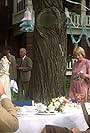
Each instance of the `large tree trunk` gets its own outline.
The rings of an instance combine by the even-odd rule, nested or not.
[[[62,1],[63,0],[33,0],[33,5],[35,12],[35,20],[36,20],[34,33],[33,42],[33,65],[31,81],[30,86],[31,84],[30,91],[30,96],[37,102],[42,102],[46,103],[46,102],[51,100],[51,98],[63,95],[65,94],[63,85],[65,76],[66,68],[66,57],[67,53],[66,40],[66,20],[63,8]]]

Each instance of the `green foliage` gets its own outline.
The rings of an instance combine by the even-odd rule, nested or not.
[[[17,100],[17,95],[19,95],[12,90],[11,91],[11,99],[13,100]]]
[[[70,85],[71,76],[66,76],[64,82],[64,87],[65,95],[67,96],[69,91]]]

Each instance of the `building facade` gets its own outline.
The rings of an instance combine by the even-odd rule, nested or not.
[[[18,56],[19,50],[21,47],[25,47],[27,50],[27,52],[28,56],[32,57],[32,39],[33,33],[31,32],[27,33],[29,32],[21,32],[20,29],[19,25],[20,25],[21,20],[24,16],[24,12],[25,12],[27,5],[29,8],[32,7],[32,2],[29,0],[1,0],[0,3],[0,18],[1,16],[0,25],[0,44],[1,50],[4,45],[8,45],[11,46],[12,51],[11,51],[16,57],[16,59],[19,55]]]
[[[32,0],[1,0],[0,3],[0,15],[2,19],[1,18],[0,25],[0,41],[1,45],[5,45],[9,44],[12,48],[12,52],[14,53],[17,58],[18,54],[18,50],[22,47],[25,47],[27,50],[27,54],[32,57],[32,44],[33,32],[22,32],[20,29],[20,25],[21,21],[24,17],[24,14],[27,6],[29,10],[32,10]],[[69,57],[69,60],[72,58],[72,53],[74,46],[75,48],[75,43],[73,43],[73,39],[77,41],[75,42],[78,42],[78,45],[82,46],[86,49],[87,57],[90,58],[90,48],[87,42],[86,38],[83,33],[82,37],[81,37],[83,26],[85,26],[85,32],[87,33],[88,37],[88,42],[90,39],[90,10],[88,10],[83,6],[85,6],[90,9],[90,4],[89,0],[72,0],[72,2],[72,3],[66,1],[64,7],[65,5],[68,9],[71,21],[73,22],[69,25],[68,21],[67,24],[67,57]],[[82,5],[80,5],[73,3],[74,2],[78,2]],[[68,61],[70,62],[71,66],[73,62]]]
[[[68,52],[68,56],[73,54],[71,53],[73,52],[69,53],[71,48],[71,46],[73,50],[73,46],[72,45],[76,46],[75,45],[74,43],[76,42],[77,43],[81,46],[85,48],[87,53],[87,58],[89,58],[90,60],[90,48],[89,50],[90,44],[89,46],[88,42],[90,39],[90,4],[89,0],[81,0],[80,3],[82,5],[78,5],[76,4],[76,7],[74,9],[74,11],[73,11],[69,9],[70,16],[71,22],[72,20],[71,25],[68,25],[67,23],[67,39],[68,37],[67,42]],[[75,4],[73,2],[72,4],[72,8]],[[86,38],[85,40],[85,36],[86,34]],[[76,40],[75,42],[74,40],[74,39]],[[73,40],[74,42],[73,44]]]
[[[71,3],[67,4],[67,8],[68,8],[71,21],[67,22],[67,63],[68,61],[67,66],[68,72],[67,70],[67,75],[71,75],[72,64],[74,63],[74,60],[72,56],[73,56],[73,49],[77,44],[78,42],[78,45],[83,47],[85,49],[86,53],[86,56],[89,60],[90,58],[90,1],[88,0],[78,0],[80,1],[75,0],[72,2],[81,3],[79,4]],[[72,7],[74,8],[71,8]]]

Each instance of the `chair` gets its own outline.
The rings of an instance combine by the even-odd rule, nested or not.
[[[15,104],[17,106],[21,106],[21,107],[26,105],[27,106],[32,106],[32,100],[14,100],[12,101],[14,105]]]

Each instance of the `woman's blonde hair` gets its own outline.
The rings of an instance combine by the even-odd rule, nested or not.
[[[81,54],[84,58],[86,56],[85,51],[82,47],[75,47],[73,51],[73,55],[74,57],[79,54]]]

